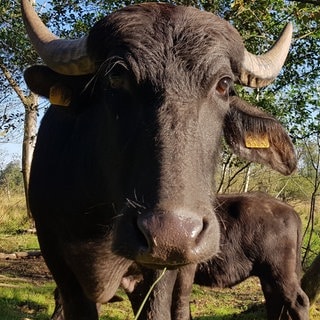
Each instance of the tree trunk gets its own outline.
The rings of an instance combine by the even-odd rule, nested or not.
[[[25,113],[24,130],[24,134],[22,150],[22,169],[24,185],[26,201],[27,211],[29,217],[31,217],[31,213],[29,205],[28,196],[28,192],[30,173],[31,164],[35,143],[36,139],[37,121],[37,114],[38,96],[32,93],[28,97],[28,104],[25,105]]]
[[[320,292],[320,271],[319,273],[320,267],[320,254],[318,254],[316,258],[314,260],[309,268],[304,275],[301,281],[302,288],[308,296],[310,301],[310,305],[311,305],[316,301],[319,296]]]
[[[31,92],[29,96],[25,96],[23,91],[15,80],[7,67],[3,63],[0,57],[0,68],[2,71],[4,76],[23,104],[25,109],[25,116],[24,135],[22,151],[22,169],[24,184],[26,201],[27,213],[30,218],[31,214],[28,201],[28,192],[30,172],[31,162],[36,138],[37,118],[37,112],[38,96]]]

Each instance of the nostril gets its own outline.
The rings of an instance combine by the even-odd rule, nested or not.
[[[138,219],[136,220],[136,224],[139,235],[140,242],[139,243],[140,251],[142,251],[147,252],[149,249],[151,244],[150,241],[151,241],[150,234],[148,231],[148,227],[146,223],[146,219],[141,216],[138,216]]]
[[[146,221],[146,219],[142,219],[140,215],[137,220],[137,230],[139,230],[141,238],[140,247],[140,248],[142,251],[146,251],[150,248],[151,242],[151,237],[149,232],[148,231],[148,227]]]
[[[199,219],[187,219],[183,221],[183,227],[181,227],[185,230],[187,238],[189,234],[189,239],[196,241],[202,233],[205,226],[203,220]]]
[[[206,218],[204,218],[203,221],[203,225],[202,232],[206,231],[208,229],[209,223],[208,219]]]
[[[203,239],[203,238],[207,231],[209,227],[209,223],[208,219],[204,218],[202,221],[202,226],[201,230],[197,233],[197,235],[195,239],[195,244],[198,245]]]

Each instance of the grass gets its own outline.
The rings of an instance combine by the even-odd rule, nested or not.
[[[52,313],[54,308],[52,293],[55,287],[53,281],[48,281],[37,283],[28,279],[11,277],[2,275],[0,278],[0,320],[7,320],[35,319],[39,320],[48,319]],[[265,319],[263,306],[255,306],[256,302],[261,303],[260,297],[262,297],[254,280],[247,282],[243,282],[244,287],[250,285],[250,290],[254,292],[254,296],[260,298],[254,302],[248,298],[244,298],[241,294],[245,290],[212,290],[195,286],[191,298],[191,304],[192,314],[195,320],[228,320],[235,319],[242,320]],[[128,300],[123,291],[119,290],[118,295],[123,298],[123,301],[109,304],[103,306],[101,312],[101,320],[133,320],[134,317]]]
[[[43,320],[49,318],[53,311],[54,306],[52,299],[52,295],[55,285],[52,281],[41,283],[22,278],[18,278],[2,275],[0,278],[0,285],[1,289],[0,296],[0,316],[1,320],[10,320],[33,319]],[[52,301],[51,304],[47,302]]]
[[[257,280],[253,278],[242,283],[234,289],[223,289],[225,290],[201,288],[195,285],[191,299],[191,309],[194,320],[266,320],[264,306],[262,305],[263,299]],[[11,320],[34,319],[40,320],[49,319],[54,307],[52,294],[54,287],[53,281],[39,283],[35,283],[27,279],[0,276],[0,320]],[[123,292],[119,290],[118,295],[124,299],[123,301],[109,304],[103,306],[101,311],[101,320],[133,320],[134,317],[128,300]],[[319,319],[320,313],[319,308],[312,311],[311,320]],[[6,282],[6,286],[2,285]]]
[[[237,319],[241,320],[266,319],[263,304],[263,297],[258,280],[255,278],[251,278],[241,284],[234,289],[217,289],[219,288],[210,289],[194,285],[191,303],[191,309],[195,319],[202,320],[215,319],[222,320]]]
[[[0,252],[7,253],[17,252],[22,251],[30,251],[39,250],[39,245],[38,240],[36,235],[32,234],[24,233],[26,234],[16,234],[16,235],[0,233]]]
[[[25,199],[23,195],[13,195],[9,197],[4,195],[0,193],[0,233],[11,234],[16,234],[22,231],[33,227],[33,222],[27,217],[26,212],[25,203]]]

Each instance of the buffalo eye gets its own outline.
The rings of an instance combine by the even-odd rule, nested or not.
[[[131,87],[131,82],[129,77],[128,74],[124,73],[112,73],[108,75],[108,85],[110,89],[119,90],[125,90],[129,91]]]
[[[132,79],[130,74],[128,70],[120,65],[116,65],[106,74],[107,80],[107,85],[108,89],[115,90],[122,90],[131,91],[132,83]]]
[[[126,80],[123,76],[123,75],[112,74],[108,76],[109,84],[110,88],[115,89],[120,89],[125,87],[125,84]]]
[[[224,78],[220,79],[216,86],[216,92],[221,96],[225,96],[225,97],[229,95],[231,85],[232,81],[233,80],[229,77],[222,77]]]

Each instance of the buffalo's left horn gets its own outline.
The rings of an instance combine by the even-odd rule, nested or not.
[[[67,75],[81,75],[93,73],[95,70],[95,64],[89,57],[87,53],[87,36],[76,40],[66,40],[60,39],[50,32],[50,31],[43,23],[34,10],[32,5],[29,0],[21,0],[21,6],[22,14],[26,29],[32,44],[39,55],[48,67],[59,73]]]
[[[242,63],[242,68],[240,76],[240,83],[246,86],[257,88],[266,86],[274,80],[281,70],[288,54],[291,42],[293,28],[291,23],[288,23],[284,29],[281,35],[272,48],[266,53],[259,56],[249,53],[246,49],[245,52],[244,59]]]

